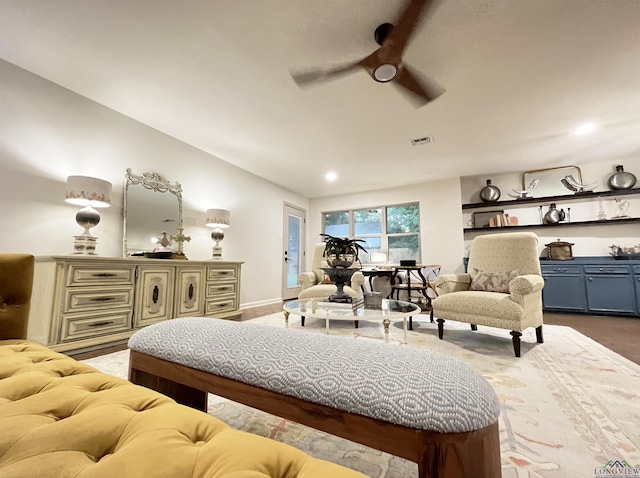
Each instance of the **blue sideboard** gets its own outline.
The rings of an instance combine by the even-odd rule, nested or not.
[[[545,285],[543,292],[543,305],[545,310],[577,312],[599,315],[623,315],[640,317],[640,260],[618,260],[606,257],[579,257],[565,261],[540,259]]]
[[[608,315],[640,317],[640,260],[617,260],[610,256],[601,257],[577,257],[571,260],[548,260],[541,257],[540,262],[545,285],[543,291],[543,306],[545,311],[571,312],[598,315]],[[465,272],[469,258],[464,258]]]

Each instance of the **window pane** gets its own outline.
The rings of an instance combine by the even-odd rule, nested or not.
[[[360,250],[358,258],[362,264],[369,264],[373,262],[371,259],[371,254],[378,253],[381,251],[381,236],[376,236],[372,237],[357,237],[357,239],[362,239],[366,242],[360,244],[368,251],[365,253]]]
[[[410,205],[395,206],[387,208],[387,234],[406,233],[419,232],[419,213],[417,204],[408,204]]]
[[[337,211],[339,212],[324,213],[324,233],[337,237],[349,237],[349,213],[346,211]]]
[[[363,235],[382,234],[382,208],[377,209],[358,210],[354,212],[355,234],[357,236]]]
[[[411,235],[389,236],[388,240],[389,248],[389,262],[398,263],[402,260],[415,260],[419,263],[419,238],[417,234],[409,234]]]

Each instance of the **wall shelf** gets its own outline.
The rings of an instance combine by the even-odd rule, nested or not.
[[[570,195],[563,195],[535,198],[516,199],[503,201],[499,201],[492,203],[474,203],[462,205],[462,210],[487,209],[503,208],[507,206],[520,206],[524,207],[557,202],[572,201],[585,201],[607,197],[615,197],[640,194],[640,188],[632,189],[594,192]],[[563,222],[555,224],[527,224],[497,227],[490,227],[488,226],[475,228],[473,227],[463,229],[464,232],[483,231],[493,231],[498,232],[507,230],[541,228],[550,228],[580,226],[609,226],[613,224],[627,224],[640,222],[640,218],[631,217],[623,219],[595,220],[585,221]]]
[[[568,222],[563,222],[556,224],[540,224],[518,225],[498,227],[464,228],[464,232],[481,231],[489,230],[494,231],[503,231],[507,230],[539,228],[551,229],[560,227],[577,226],[609,226],[613,224],[621,224],[638,223],[640,222],[640,218],[627,218],[623,219],[619,219],[584,221]]]
[[[583,201],[591,199],[596,199],[602,197],[611,197],[640,194],[640,188],[633,188],[635,189],[606,191],[601,191],[570,195],[563,195],[535,198],[529,198],[500,201],[489,203],[484,202],[478,203],[462,204],[462,210],[469,209],[491,208],[507,206],[516,206],[565,201]]]

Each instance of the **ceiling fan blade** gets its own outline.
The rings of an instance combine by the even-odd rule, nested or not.
[[[436,99],[444,93],[444,91],[441,87],[431,80],[419,79],[416,73],[413,73],[409,67],[405,64],[404,64],[397,75],[392,82],[397,86],[402,87],[406,92],[410,93],[417,106],[421,106]]]
[[[350,73],[360,67],[360,62],[356,62],[336,67],[313,70],[302,70],[289,72],[298,86],[303,87],[308,86],[313,83],[333,80]]]
[[[389,56],[399,62],[416,26],[425,10],[431,5],[432,0],[410,0],[393,29],[384,42],[383,46],[388,52]]]

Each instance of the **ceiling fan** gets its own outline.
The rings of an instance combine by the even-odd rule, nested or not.
[[[299,86],[304,87],[316,82],[330,80],[362,68],[366,69],[374,80],[381,83],[392,83],[410,95],[417,105],[421,106],[435,99],[445,91],[431,81],[422,79],[404,63],[402,57],[414,30],[423,14],[431,4],[431,0],[409,0],[396,25],[385,23],[377,27],[374,33],[375,41],[381,46],[371,54],[357,62],[332,68],[309,71],[292,72],[291,76]]]

